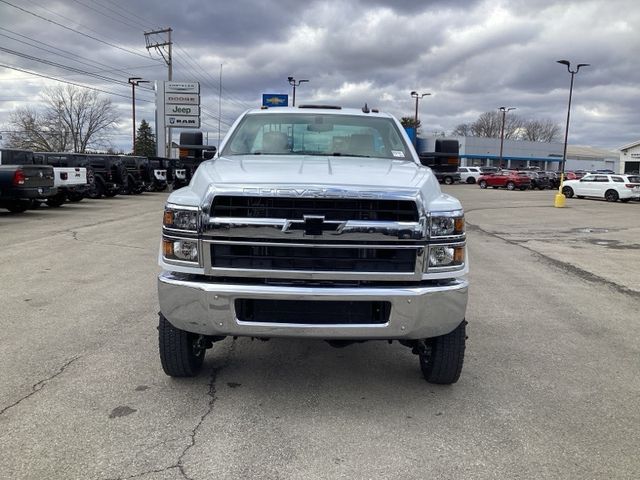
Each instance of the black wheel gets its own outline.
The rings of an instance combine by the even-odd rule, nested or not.
[[[485,180],[481,180],[479,183],[479,187],[482,189],[486,189],[487,187],[487,182]]]
[[[48,206],[52,208],[56,208],[61,207],[64,203],[66,199],[66,195],[63,193],[58,193],[58,194],[52,197],[47,198],[46,202]]]
[[[463,320],[461,324],[453,331],[445,335],[425,340],[423,352],[419,352],[420,364],[424,378],[430,383],[441,384],[451,384],[457,382],[460,376],[463,364],[466,340],[466,336],[465,327],[467,322]]]
[[[506,186],[507,189],[510,190],[514,190],[515,188],[516,187],[514,182],[508,182]]]
[[[30,209],[31,203],[28,201],[24,201],[18,200],[12,203],[6,204],[5,208],[11,212],[12,213],[21,213],[25,212],[29,207]]]
[[[444,176],[443,182],[445,185],[449,185],[453,184],[453,178],[448,176],[446,176],[445,178]]]
[[[566,186],[562,188],[562,194],[567,198],[571,198],[574,196],[574,192],[572,188],[567,186]]]
[[[67,194],[67,200],[70,202],[80,202],[84,197],[84,195],[80,193],[74,192]]]
[[[160,312],[158,329],[159,335],[159,351],[162,367],[166,374],[173,377],[191,377],[196,376],[203,364],[206,349],[199,342],[200,335],[184,331],[174,327]]]
[[[605,199],[610,202],[616,202],[619,198],[619,197],[618,193],[614,190],[607,190],[605,193]]]
[[[105,189],[104,185],[102,181],[96,178],[90,189],[87,194],[88,197],[92,199],[100,199],[104,194],[105,196]]]
[[[474,177],[468,177],[466,181],[466,183],[470,184],[474,184],[476,181]]]

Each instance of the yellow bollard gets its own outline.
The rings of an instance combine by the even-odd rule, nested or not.
[[[561,174],[560,181],[560,185],[558,191],[555,196],[554,203],[554,207],[557,208],[561,208],[565,207],[565,203],[566,199],[565,195],[562,192],[564,180],[564,169],[563,167]]]

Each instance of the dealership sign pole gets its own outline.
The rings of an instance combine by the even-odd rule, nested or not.
[[[195,82],[156,81],[156,120],[157,142],[157,156],[171,157],[171,137],[167,138],[165,134],[165,128],[191,128],[196,129],[200,128],[200,84]]]

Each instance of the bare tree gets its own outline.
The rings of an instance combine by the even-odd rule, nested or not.
[[[9,123],[14,130],[8,133],[7,146],[14,148],[24,149],[36,151],[66,151],[69,147],[70,136],[68,131],[61,129],[59,124],[51,124],[45,114],[41,114],[33,108],[27,107],[17,109],[10,114]]]
[[[548,118],[543,120],[530,120],[525,122],[522,129],[522,138],[529,141],[544,142],[552,142],[558,139],[560,132],[560,127]]]
[[[462,124],[457,125],[454,129],[451,134],[453,136],[472,136],[471,133],[471,129],[470,124],[466,123],[462,123]]]
[[[43,93],[44,107],[42,113],[29,109],[19,109],[13,112],[9,121],[14,131],[9,134],[8,145],[40,151],[65,151],[84,152],[89,148],[103,147],[108,134],[117,124],[118,116],[110,100],[99,96],[97,92],[68,85],[45,89]]]

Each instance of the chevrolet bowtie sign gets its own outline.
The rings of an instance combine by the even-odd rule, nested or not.
[[[165,128],[187,128],[196,129],[200,128],[200,84],[196,82],[164,81],[156,81],[156,122],[157,144],[157,156],[167,157]]]

